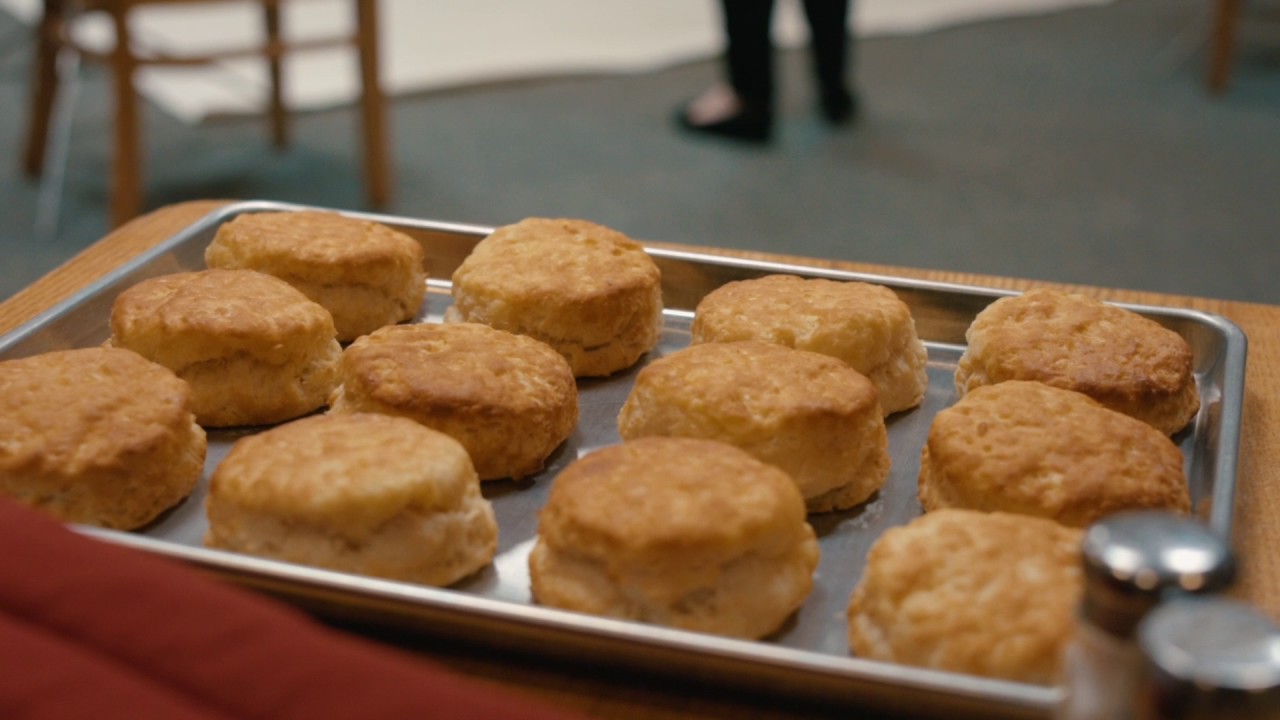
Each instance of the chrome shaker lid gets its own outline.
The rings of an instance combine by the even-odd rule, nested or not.
[[[1082,547],[1085,575],[1085,589],[1081,612],[1084,619],[1118,636],[1131,637],[1144,616],[1170,594],[1215,592],[1228,587],[1235,578],[1235,563],[1228,542],[1197,520],[1162,511],[1127,511],[1106,517],[1089,527],[1085,534]]]
[[[1274,720],[1280,717],[1280,629],[1272,620],[1243,602],[1219,596],[1215,597],[1182,597],[1169,600],[1151,612],[1139,626],[1138,641],[1144,660],[1138,700],[1149,717],[1188,720]]]

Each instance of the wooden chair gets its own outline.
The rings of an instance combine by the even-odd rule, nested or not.
[[[283,99],[282,59],[288,52],[341,44],[353,46],[358,53],[361,85],[360,98],[365,179],[368,202],[375,207],[386,206],[392,189],[383,93],[380,86],[378,57],[377,0],[353,0],[356,32],[350,36],[289,43],[281,36],[281,0],[261,0],[266,39],[263,45],[198,56],[169,57],[140,54],[132,41],[129,18],[134,9],[149,5],[208,2],[220,0],[44,0],[44,12],[38,27],[29,123],[24,156],[24,170],[31,177],[41,176],[58,85],[57,57],[64,48],[72,48],[85,58],[108,63],[113,77],[115,106],[114,151],[111,190],[111,219],[116,226],[137,215],[141,209],[142,185],[139,105],[134,79],[136,69],[146,65],[188,65],[235,57],[260,56],[268,63],[271,86],[269,112],[272,141],[280,147],[288,141],[287,113]],[[89,9],[108,13],[115,31],[115,47],[107,53],[94,53],[73,43],[67,26],[75,13]]]
[[[1224,93],[1229,83],[1241,8],[1241,0],[1214,0],[1210,22],[1209,57],[1207,84],[1209,91],[1214,95],[1220,95]]]

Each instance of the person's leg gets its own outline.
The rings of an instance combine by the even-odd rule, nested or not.
[[[721,0],[725,27],[726,45],[725,62],[728,81],[745,105],[768,109],[772,108],[774,87],[773,66],[773,51],[771,37],[771,22],[774,0]]]
[[[847,122],[854,114],[855,102],[847,80],[850,54],[851,38],[848,25],[850,0],[804,0],[803,5],[810,29],[814,69],[822,110],[828,120],[835,123]]]
[[[771,132],[774,88],[773,67],[773,52],[770,30],[774,0],[720,0],[725,39],[724,70],[727,84],[714,85],[682,109],[678,117],[680,124],[687,129],[740,139],[758,141],[766,140]]]

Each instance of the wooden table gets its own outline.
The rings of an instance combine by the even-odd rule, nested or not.
[[[1248,336],[1249,346],[1236,498],[1234,543],[1243,563],[1243,573],[1234,593],[1280,621],[1280,410],[1280,307],[1143,292],[1062,285],[962,273],[921,270],[734,251],[695,248],[699,251],[854,271],[1021,290],[1053,286],[1116,301],[1196,309],[1221,315],[1237,323]],[[605,677],[538,663],[514,663],[465,648],[430,646],[365,628],[358,629],[383,641],[403,645],[466,672],[533,693],[599,717],[644,719],[704,717],[766,718],[815,717],[819,709],[775,706],[758,698],[745,699],[687,687],[675,692],[647,684],[637,677]],[[7,332],[73,294],[105,273],[226,203],[218,201],[199,201],[170,206],[133,220],[0,305],[0,333]]]

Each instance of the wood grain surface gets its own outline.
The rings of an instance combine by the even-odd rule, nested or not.
[[[1242,562],[1241,579],[1232,592],[1280,621],[1280,413],[1280,307],[1128,290],[1054,284],[1028,280],[934,270],[904,268],[722,249],[690,248],[659,242],[646,242],[655,246],[851,271],[1018,290],[1054,286],[1114,301],[1196,309],[1221,315],[1237,323],[1248,336],[1248,358],[1238,472],[1233,542]],[[647,719],[710,717],[760,718],[817,717],[828,714],[820,707],[777,706],[761,699],[691,686],[657,686],[636,677],[584,672],[581,668],[525,662],[481,651],[421,643],[373,628],[349,626],[342,627],[444,662],[462,671],[533,693],[596,717]],[[195,201],[166,207],[127,223],[0,305],[0,333],[8,332],[75,293],[105,273],[222,206],[226,201]]]

